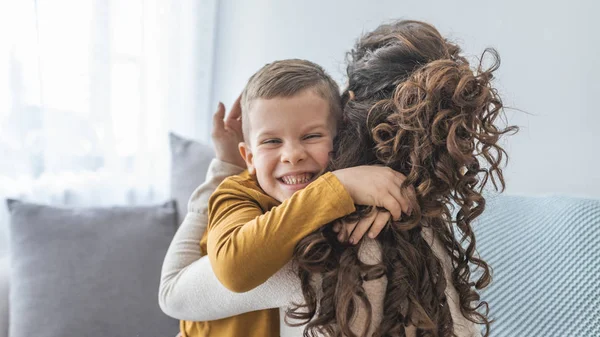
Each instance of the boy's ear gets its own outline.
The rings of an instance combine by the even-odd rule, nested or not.
[[[239,142],[238,147],[241,157],[245,160],[247,168],[250,174],[253,175],[255,174],[255,168],[253,164],[253,156],[250,147],[244,142]]]

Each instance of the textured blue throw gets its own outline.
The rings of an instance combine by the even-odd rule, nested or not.
[[[536,336],[600,336],[600,200],[553,196],[545,197],[496,196],[488,200],[486,211],[475,223],[474,228],[477,235],[477,245],[479,253],[493,267],[493,282],[481,296],[490,303],[490,316],[496,320],[492,325],[491,336],[505,337]]]

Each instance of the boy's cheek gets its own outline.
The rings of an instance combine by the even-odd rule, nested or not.
[[[333,139],[330,139],[328,146],[328,155],[330,158],[333,154],[334,150],[333,142]]]
[[[319,156],[320,160],[319,161],[321,166],[326,167],[328,164],[333,154],[333,144],[329,144],[324,146],[319,150],[320,155]]]
[[[261,171],[262,175],[269,171],[272,170],[272,165],[269,165],[270,161],[268,157],[263,153],[260,151],[258,151],[254,154],[252,166],[254,171],[254,174],[256,174],[256,171]]]

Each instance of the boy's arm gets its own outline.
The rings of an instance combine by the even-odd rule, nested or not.
[[[216,320],[258,310],[288,306],[292,302],[300,303],[303,299],[299,280],[289,263],[257,288],[243,294],[235,293],[225,288],[216,277],[212,269],[208,256],[201,257],[199,243],[206,228],[208,199],[219,184],[228,176],[240,173],[244,169],[215,159],[210,164],[205,182],[193,194],[188,205],[189,212],[177,232],[168,250],[163,265],[159,293],[159,304],[164,313],[178,320],[201,321]]]
[[[332,173],[326,173],[304,189],[297,192],[289,199],[265,213],[251,196],[239,188],[239,184],[233,180],[225,180],[210,198],[209,205],[210,218],[207,248],[210,261],[217,277],[225,287],[235,292],[246,292],[260,285],[291,260],[294,248],[300,240],[325,224],[355,211],[354,202],[337,178]]]

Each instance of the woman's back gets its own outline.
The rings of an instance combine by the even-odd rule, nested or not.
[[[501,190],[504,186],[501,166],[506,153],[498,144],[501,135],[516,131],[516,127],[498,128],[494,123],[502,112],[502,104],[490,82],[499,64],[497,53],[489,51],[494,63],[489,69],[472,69],[458,47],[444,39],[434,27],[421,22],[403,21],[380,27],[362,37],[349,55],[348,86],[343,94],[344,114],[331,169],[339,169],[361,165],[385,165],[407,176],[400,193],[411,201],[412,215],[397,221],[391,221],[375,240],[365,240],[359,247],[349,246],[338,242],[329,225],[305,238],[296,248],[295,256],[309,313],[299,317],[311,320],[306,328],[338,336],[365,335],[465,336],[479,335],[473,322],[485,325],[485,336],[490,332],[486,301],[482,302],[477,291],[487,286],[491,280],[489,265],[476,254],[476,240],[470,224],[485,209],[485,200],[480,192],[489,179]],[[313,275],[321,275],[319,297],[309,281]],[[472,267],[482,270],[478,279],[471,280]],[[370,332],[364,335],[362,327],[370,322]],[[359,206],[359,215],[364,216],[369,210]]]
[[[448,300],[448,304],[454,323],[454,333],[458,336],[462,337],[481,336],[475,324],[464,317],[460,310],[458,293],[451,280],[452,262],[449,255],[445,251],[440,241],[434,237],[433,232],[429,229],[424,229],[421,234],[425,240],[430,246],[436,256],[440,261],[443,267],[446,280],[446,293]],[[383,312],[384,302],[387,284],[387,276],[365,282],[363,286],[372,307],[372,323],[369,328],[367,336],[373,336],[376,329],[381,323],[383,316]],[[361,242],[358,255],[360,260],[365,264],[374,265],[382,262],[382,250],[380,245],[377,240],[364,237]],[[366,321],[367,314],[364,306],[359,306],[356,317],[351,321],[351,330],[360,336],[362,334]],[[416,337],[416,328],[413,326],[409,326],[406,332],[406,337]]]

